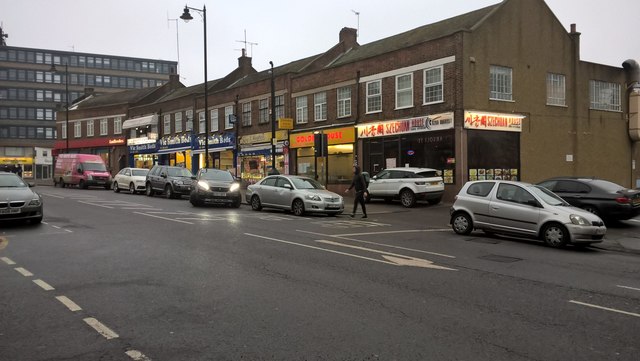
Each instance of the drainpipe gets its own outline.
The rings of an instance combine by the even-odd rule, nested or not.
[[[625,61],[622,65],[625,70],[627,87],[626,91],[628,103],[628,119],[629,135],[632,141],[631,146],[630,162],[631,164],[631,179],[630,188],[637,186],[636,182],[639,177],[634,178],[635,169],[638,165],[634,162],[636,154],[638,153],[638,146],[640,142],[640,66],[637,61],[630,59]]]

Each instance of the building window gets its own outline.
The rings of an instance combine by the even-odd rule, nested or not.
[[[327,118],[327,109],[326,92],[322,92],[314,94],[314,121],[325,121]]]
[[[432,68],[424,70],[424,105],[436,103],[443,102],[443,67],[441,66],[439,67]]]
[[[199,133],[202,134],[206,133],[206,128],[205,130],[206,125],[205,114],[207,114],[203,111],[198,113],[199,117]]]
[[[233,114],[233,106],[226,106],[225,109],[225,129],[233,129],[233,125],[231,121],[231,117]]]
[[[75,138],[79,138],[82,137],[82,132],[81,130],[82,126],[81,122],[74,122],[74,136]]]
[[[116,117],[114,120],[114,134],[122,134],[122,118],[120,117]]]
[[[108,123],[107,119],[101,119],[100,122],[100,135],[103,136],[108,134]]]
[[[94,136],[94,121],[92,120],[90,120],[86,122],[87,136]]]
[[[66,139],[67,137],[67,125],[66,123],[62,123],[61,130],[61,139]]]
[[[621,95],[620,97],[621,89],[620,84],[591,80],[590,83],[590,109],[610,111],[621,111]]]
[[[547,105],[566,106],[565,81],[565,75],[560,74],[547,73]]]
[[[210,120],[211,124],[210,129],[211,132],[217,132],[219,129],[219,122],[218,109],[212,109],[210,115],[211,119]]]
[[[251,126],[251,102],[247,102],[242,104],[242,126]]]
[[[347,117],[351,116],[351,87],[342,87],[337,90],[337,118]]]
[[[413,74],[404,74],[396,77],[396,109],[412,107],[413,105]]]
[[[490,100],[498,100],[511,101],[513,100],[512,85],[512,69],[508,67],[496,66],[491,65],[490,70]]]
[[[163,133],[164,135],[168,135],[171,134],[171,115],[169,114],[165,114],[163,118]]]
[[[175,131],[177,133],[183,132],[182,131],[182,114],[180,111],[179,113],[175,113],[174,117]]]
[[[275,119],[285,118],[283,117],[285,116],[284,109],[284,95],[280,95],[275,97]]]
[[[301,97],[296,97],[296,124],[304,124],[308,122],[308,100],[306,96],[299,96]]]
[[[185,113],[186,118],[185,131],[189,131],[193,130],[193,110],[187,110]]]
[[[366,83],[366,113],[370,113],[379,112],[382,110],[382,92],[381,88],[382,84],[381,80],[378,80]]]
[[[269,104],[268,99],[263,99],[259,100],[259,123],[261,124],[268,123],[269,121]]]

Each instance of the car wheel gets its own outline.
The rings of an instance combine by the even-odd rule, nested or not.
[[[113,184],[113,190],[115,193],[119,193],[120,189],[119,190],[118,184],[119,183],[115,182]]]
[[[255,195],[251,197],[251,204],[252,210],[256,211],[260,211],[262,208],[261,202],[259,197],[256,195]]]
[[[85,180],[80,180],[79,184],[78,185],[79,188],[83,189],[87,189],[87,187],[84,181]]]
[[[556,223],[552,223],[545,226],[542,231],[542,237],[544,242],[549,246],[556,248],[560,248],[565,246],[568,242],[569,236],[567,229],[563,226]]]
[[[467,235],[471,233],[473,229],[473,223],[469,215],[461,212],[454,215],[451,224],[453,229],[455,233],[462,235]]]
[[[201,203],[194,194],[191,194],[189,200],[193,207],[198,207],[202,205]]]
[[[439,197],[440,198],[430,199],[426,201],[431,205],[436,205],[440,203],[441,202],[441,198]]]
[[[34,224],[40,224],[42,222],[43,218],[42,216],[39,217],[31,219],[31,222]]]
[[[239,200],[234,202],[233,201],[232,206],[234,208],[240,208],[241,205],[241,201]]]
[[[129,190],[130,194],[136,194],[136,189],[134,183],[130,183],[129,186]]]
[[[165,187],[164,192],[167,199],[170,199],[175,198],[175,195],[173,190],[171,186],[172,185],[167,184]]]
[[[589,205],[585,205],[587,206],[583,206],[583,208],[584,210],[597,216],[600,216],[598,209],[596,207]]]
[[[297,199],[293,201],[292,206],[292,211],[294,215],[299,216],[303,216],[305,212],[304,208],[304,204],[302,200],[298,199]]]
[[[404,207],[410,208],[414,206],[416,202],[416,198],[414,193],[410,190],[409,189],[405,189],[401,191],[400,196],[401,202]]]
[[[150,197],[154,195],[155,192],[154,192],[153,188],[152,188],[150,183],[147,183],[146,186],[145,192],[146,196]]]
[[[63,179],[61,177],[58,183],[59,184],[61,188],[65,188],[65,184]]]

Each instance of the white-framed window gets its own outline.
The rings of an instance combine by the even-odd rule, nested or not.
[[[413,106],[413,74],[404,74],[396,76],[395,80],[396,86],[396,109],[407,108]]]
[[[182,120],[182,112],[178,112],[174,114],[174,125],[175,131],[176,133],[180,133],[183,131]]]
[[[285,110],[284,112],[285,106],[285,99],[284,95],[280,95],[275,97],[275,119],[277,120],[281,118],[284,118],[285,114]]]
[[[307,96],[298,96],[300,97],[296,97],[296,124],[304,124],[308,122],[308,100]]]
[[[122,134],[122,118],[120,117],[115,117],[114,122],[114,134]]]
[[[500,66],[491,65],[490,70],[490,100],[498,100],[511,101],[513,100],[512,81],[512,68]]]
[[[206,131],[205,126],[206,128],[205,112],[203,111],[198,113],[199,119],[198,125],[198,129],[200,134],[204,134]]]
[[[427,69],[424,70],[424,97],[423,101],[425,105],[443,102],[444,101],[443,92],[443,67],[441,66]]]
[[[218,109],[212,109],[210,113],[210,118],[211,116],[210,123],[210,130],[211,132],[215,132],[219,131],[219,122]]]
[[[78,122],[74,122],[74,136],[75,138],[79,138],[82,137],[82,124],[79,120]]]
[[[382,111],[382,80],[374,80],[376,81],[366,82],[366,113],[373,113]]]
[[[103,136],[108,134],[108,121],[106,118],[100,120],[100,135]]]
[[[89,137],[94,136],[94,120],[88,120],[86,123],[87,136]]]
[[[351,116],[351,87],[348,86],[337,89],[337,118],[347,117]]]
[[[61,130],[61,139],[66,139],[67,137],[67,125],[66,123],[62,123]]]
[[[314,93],[314,121],[325,121],[327,118],[327,103],[326,92]]]
[[[621,111],[621,88],[620,84],[594,80],[590,80],[590,109],[610,111]]]
[[[193,130],[193,111],[191,108],[189,111],[188,109],[185,113],[186,118],[185,131],[189,131]]]
[[[225,130],[229,129],[233,129],[233,124],[231,123],[230,116],[234,115],[233,114],[233,106],[226,106],[225,109]]]
[[[269,121],[269,99],[267,98],[265,99],[260,99],[259,102],[259,123],[261,124],[268,123]]]
[[[171,134],[171,115],[169,114],[165,114],[163,118],[163,133],[164,135],[168,135]]]
[[[251,126],[251,115],[252,117],[251,110],[251,102],[247,102],[242,104],[242,126]]]
[[[566,106],[566,97],[565,76],[561,74],[547,73],[547,105]]]

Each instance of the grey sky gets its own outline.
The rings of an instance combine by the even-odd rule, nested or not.
[[[421,26],[497,3],[499,0],[349,0],[328,0],[318,3],[295,0],[260,0],[228,1],[188,0],[187,5],[197,8],[207,7],[209,80],[224,76],[236,68],[240,50],[246,29],[247,41],[259,44],[248,47],[254,68],[260,71],[269,68],[269,61],[273,61],[276,66],[323,52],[336,45],[341,27],[358,27],[358,17],[353,11],[359,12],[359,43],[364,44]],[[176,21],[166,20],[180,18],[186,0],[0,0],[0,21],[8,35],[7,44],[13,46],[108,54],[177,61],[176,34]],[[640,61],[640,43],[637,39],[640,0],[547,0],[546,2],[566,30],[574,22],[581,33],[581,60],[620,67],[624,60],[632,58]],[[188,23],[178,20],[181,80],[186,86],[203,82],[203,24],[199,15],[192,11],[194,20]]]

